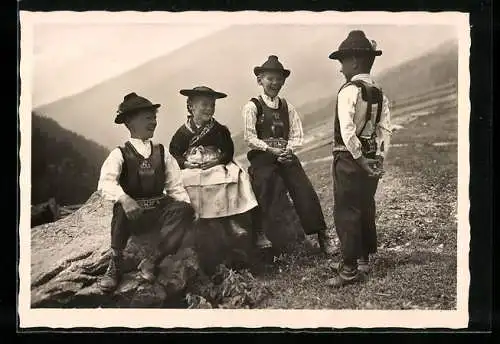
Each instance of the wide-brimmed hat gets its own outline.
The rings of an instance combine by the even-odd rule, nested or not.
[[[278,59],[278,57],[274,55],[269,55],[268,60],[261,65],[254,68],[254,73],[257,77],[260,73],[267,71],[276,71],[282,73],[282,74],[286,79],[290,74],[290,70],[284,68],[282,64]]]
[[[360,30],[354,30],[349,33],[347,38],[339,45],[338,50],[330,54],[329,57],[331,59],[339,59],[343,57],[350,56],[366,55],[371,56],[379,56],[382,54],[382,50],[377,50],[377,43],[373,40],[369,40],[366,36],[364,32]]]
[[[128,94],[124,97],[123,102],[119,106],[117,112],[118,113],[115,119],[115,124],[120,124],[124,123],[126,116],[135,111],[145,109],[155,109],[159,108],[162,104],[154,104],[149,100],[136,94],[137,93],[133,92]]]
[[[180,90],[180,94],[181,94],[188,97],[195,96],[207,96],[212,97],[218,99],[227,97],[227,94],[220,92],[218,92],[206,86],[197,86],[191,89],[184,89]]]

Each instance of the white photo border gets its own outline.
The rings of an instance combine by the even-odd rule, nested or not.
[[[21,37],[21,58],[20,63],[21,89],[19,114],[21,136],[20,157],[21,161],[20,180],[20,213],[19,236],[20,241],[18,314],[21,328],[43,327],[56,328],[90,327],[97,328],[117,327],[138,328],[190,328],[197,329],[213,327],[225,328],[236,327],[250,328],[275,327],[294,329],[335,328],[373,328],[377,327],[420,328],[441,328],[460,329],[468,327],[468,301],[470,276],[469,269],[469,247],[470,237],[469,214],[469,123],[470,109],[469,90],[470,84],[469,61],[470,37],[469,14],[459,12],[317,12],[301,11],[276,13],[252,11],[230,12],[136,12],[132,11],[116,12],[97,11],[81,12],[62,11],[52,12],[34,12],[20,11]],[[292,24],[313,25],[324,24],[373,25],[378,24],[455,25],[459,39],[458,126],[458,195],[457,274],[457,309],[432,311],[420,310],[383,311],[379,310],[229,310],[216,309],[206,310],[150,309],[30,309],[30,231],[31,139],[31,127],[32,93],[34,25],[38,23],[73,23],[77,21],[88,23],[161,23],[198,24],[216,21],[239,24]]]

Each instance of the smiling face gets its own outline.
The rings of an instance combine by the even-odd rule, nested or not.
[[[142,109],[127,118],[125,123],[131,134],[131,137],[143,140],[149,139],[153,137],[155,129],[157,125],[157,109]]]
[[[266,71],[259,75],[258,79],[257,77],[258,84],[262,86],[264,93],[268,96],[272,98],[276,97],[279,93],[285,81],[285,78],[281,72],[275,71]]]
[[[188,108],[190,109],[190,113],[193,115],[193,119],[197,124],[202,125],[210,121],[214,114],[215,110],[215,98],[210,96],[199,95],[188,98]]]

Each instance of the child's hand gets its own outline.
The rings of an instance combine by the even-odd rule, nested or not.
[[[355,160],[362,169],[367,173],[369,177],[379,178],[384,173],[383,170],[375,169],[371,168],[378,162],[376,159],[372,159],[366,158],[362,155],[361,157]]]
[[[184,164],[185,167],[188,168],[192,169],[196,168],[200,168],[200,164],[199,163],[186,161]]]
[[[379,155],[378,154],[375,158],[375,162],[376,161],[373,168],[377,173],[378,171],[378,178],[381,178],[385,173],[385,171],[383,167],[384,157]]]
[[[208,169],[215,166],[219,164],[219,162],[217,161],[209,161],[211,162],[206,162],[201,164],[199,167],[200,168],[204,170]]]
[[[278,157],[278,162],[283,163],[284,163],[292,161],[293,156],[292,151],[293,150],[286,148],[288,149],[283,150],[283,151]]]
[[[138,204],[134,199],[127,195],[125,195],[119,200],[123,208],[128,219],[133,220],[139,218],[142,213],[143,213],[144,209],[138,205]]]
[[[281,149],[270,147],[269,148],[268,146],[267,151],[275,156],[279,157],[283,152],[283,150]]]
[[[282,151],[281,156],[291,158],[293,154],[292,149],[288,148],[287,148]]]
[[[195,222],[195,223],[199,221],[200,220],[200,216],[199,213],[195,212],[194,215],[193,222]]]

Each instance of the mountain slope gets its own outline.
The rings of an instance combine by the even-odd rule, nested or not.
[[[101,165],[108,154],[109,150],[81,136],[62,127],[54,120],[32,113],[32,162],[31,171],[32,175],[31,186],[32,205],[46,201],[53,196],[59,204],[74,204],[83,203],[96,189]]]
[[[392,100],[396,100],[424,92],[429,89],[438,86],[452,82],[457,82],[458,78],[458,45],[454,40],[443,44],[438,47],[433,51],[413,59],[391,69],[386,71],[377,77],[377,81],[381,84],[388,97]]]
[[[190,44],[170,54],[155,59],[117,77],[108,80],[86,91],[60,100],[37,109],[63,126],[109,148],[122,143],[127,137],[126,128],[114,125],[113,120],[117,106],[126,93],[133,91],[162,104],[155,139],[168,146],[171,135],[185,121],[185,98],[179,94],[179,90],[203,84],[227,93],[229,97],[217,102],[216,118],[229,127],[234,135],[242,130],[241,106],[259,91],[253,72],[253,67],[264,62],[269,54],[277,54],[286,67],[293,71],[282,91],[282,95],[288,98],[291,103],[300,109],[301,105],[308,103],[307,113],[319,107],[315,100],[332,96],[342,81],[338,64],[326,58],[338,45],[352,27],[341,27],[333,25],[242,25],[232,27]],[[369,36],[379,37],[379,45],[385,48],[384,58],[377,63],[376,70],[382,70],[396,63],[414,56],[429,45],[426,37],[439,36],[443,30],[430,27],[402,27],[398,29],[402,34],[420,38],[410,43],[393,34],[394,27],[389,25],[363,27]],[[83,68],[93,68],[91,61]]]
[[[258,91],[256,81],[252,71],[254,66],[263,63],[269,54],[278,54],[287,68],[292,68],[292,75],[289,81],[293,88],[286,84],[282,92],[297,102],[307,94],[326,92],[331,81],[322,77],[324,71],[331,67],[331,62],[323,58],[318,66],[317,47],[325,47],[324,37],[311,38],[308,45],[311,49],[305,52],[302,46],[294,45],[294,36],[304,36],[300,27],[294,27],[283,29],[282,39],[278,43],[273,37],[265,38],[266,28],[254,28],[250,30],[243,27],[225,31],[197,42],[166,56],[158,58],[118,77],[107,81],[82,93],[42,107],[38,110],[59,121],[62,125],[109,147],[119,144],[127,135],[126,129],[113,124],[113,117],[117,107],[126,93],[133,91],[163,104],[159,114],[159,123],[155,136],[161,142],[167,145],[172,134],[185,121],[185,98],[179,94],[179,90],[204,84],[227,93],[229,97],[217,102],[216,116],[234,132],[241,130],[241,106]],[[261,37],[258,50],[253,44],[238,44],[238,42],[251,42],[254,35]],[[303,71],[299,66],[303,64],[314,66]],[[325,55],[329,49],[323,48]]]
[[[449,83],[458,81],[458,47],[455,41],[444,43],[434,50],[384,71],[385,72],[373,75],[377,81],[383,88],[385,93],[391,101],[397,101],[406,97],[422,93],[434,87]],[[336,94],[331,93],[329,102],[321,108],[311,111],[304,117],[304,128],[318,122],[327,121],[327,125],[333,126],[332,121],[328,121],[332,118],[336,100]]]

